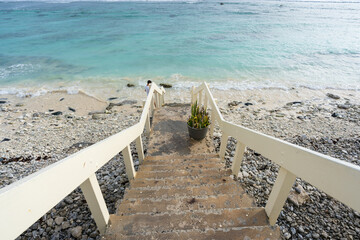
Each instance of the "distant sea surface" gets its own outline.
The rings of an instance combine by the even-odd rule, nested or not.
[[[95,88],[123,88],[126,83],[143,84],[148,78],[158,82],[168,82],[179,88],[186,88],[191,84],[206,81],[216,88],[223,89],[281,88],[288,89],[293,87],[349,89],[360,90],[360,1],[277,1],[250,0],[246,1],[198,1],[125,2],[119,1],[80,1],[0,2],[0,94],[15,93],[31,89],[52,89],[91,86]]]

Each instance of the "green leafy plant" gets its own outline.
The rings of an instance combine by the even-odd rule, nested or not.
[[[199,129],[208,127],[210,125],[210,121],[208,113],[204,107],[199,107],[196,101],[191,107],[191,115],[188,120],[188,125],[193,128],[197,128]]]

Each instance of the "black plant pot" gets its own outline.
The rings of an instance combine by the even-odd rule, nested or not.
[[[199,129],[197,128],[193,128],[188,125],[186,126],[188,126],[189,136],[194,139],[197,140],[201,140],[205,138],[208,130],[208,127]]]

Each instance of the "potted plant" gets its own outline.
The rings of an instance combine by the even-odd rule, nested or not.
[[[198,140],[204,139],[206,135],[208,130],[208,126],[210,125],[210,121],[208,113],[204,107],[199,107],[196,101],[191,107],[191,115],[187,121],[189,134],[191,138]]]

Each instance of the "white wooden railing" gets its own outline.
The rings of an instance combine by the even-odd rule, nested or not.
[[[1,189],[0,190],[0,240],[14,239],[34,223],[75,189],[80,186],[99,230],[101,234],[104,233],[109,220],[109,214],[96,177],[95,172],[103,166],[117,154],[121,151],[123,155],[126,168],[126,172],[129,179],[134,178],[136,174],[133,163],[130,147],[130,143],[135,141],[140,163],[144,160],[144,154],[141,136],[145,128],[148,134],[150,131],[150,116],[155,104],[158,107],[163,106],[165,90],[153,83],[151,87],[139,122],[133,126],[101,141],[45,168],[18,181]]]
[[[221,142],[219,154],[221,158],[224,158],[228,140],[230,136],[237,139],[236,150],[232,167],[232,173],[237,175],[240,170],[241,164],[246,147],[255,150],[280,166],[279,173],[268,200],[265,209],[271,225],[275,224],[290,191],[297,177],[301,178],[357,211],[360,211],[360,191],[357,189],[360,182],[360,167],[355,165],[287,142],[229,122],[224,120],[209,89],[208,85],[204,82],[199,87],[191,89],[191,99],[192,103],[197,102],[211,108],[211,117],[210,134],[213,134],[215,122],[216,121],[222,132]]]

